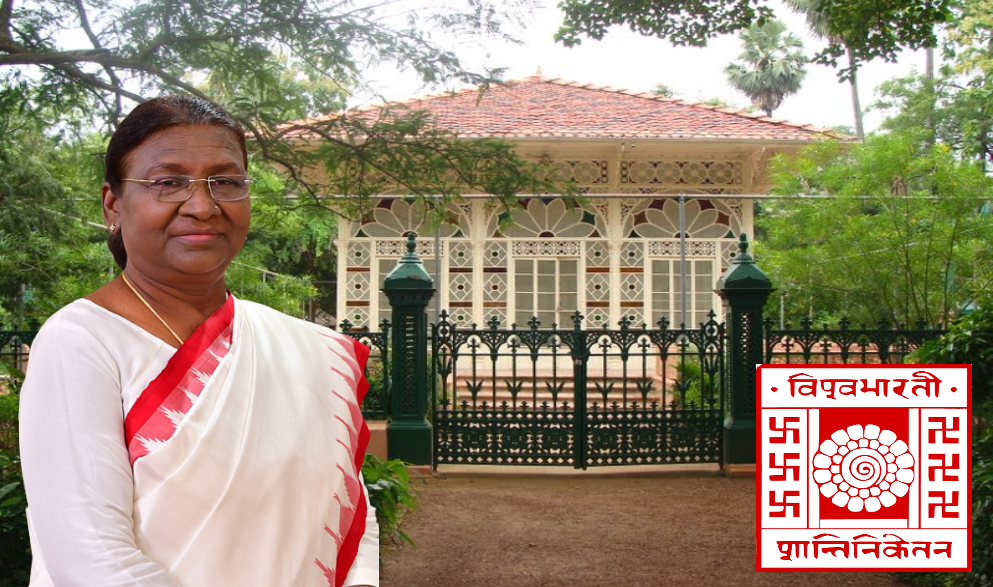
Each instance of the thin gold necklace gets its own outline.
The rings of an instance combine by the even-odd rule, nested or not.
[[[128,286],[142,302],[153,314],[169,331],[173,335],[180,345],[184,345],[184,342],[170,326],[136,289],[129,280],[124,272],[121,273],[122,277],[124,281]]]

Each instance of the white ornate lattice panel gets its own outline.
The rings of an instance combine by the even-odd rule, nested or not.
[[[350,267],[368,267],[370,263],[370,257],[371,243],[367,242],[358,242],[352,241],[347,244],[344,254],[346,259],[346,265]]]
[[[545,167],[539,171],[538,176],[546,179],[561,182],[569,182],[584,185],[604,184],[609,182],[609,164],[607,160],[558,159],[544,162]]]
[[[609,278],[608,274],[602,273],[588,273],[586,287],[588,301],[605,301],[609,300]]]
[[[376,254],[381,257],[396,257],[398,258],[407,253],[405,240],[378,240],[375,242]],[[430,255],[434,256],[434,244],[432,240],[425,239],[421,239],[417,241],[416,253],[423,258]]]
[[[621,299],[627,301],[640,301],[644,295],[644,277],[642,273],[629,273],[622,276],[620,288]]]
[[[673,239],[672,240],[650,241],[648,244],[650,256],[656,256],[673,257],[681,255],[681,244],[679,240]],[[714,257],[716,243],[712,241],[687,241],[686,246],[686,255],[690,257]],[[732,248],[735,243],[731,243]]]
[[[366,301],[370,300],[370,281],[369,272],[348,271],[346,282],[346,299],[351,300],[357,300]]]
[[[525,238],[575,238],[596,237],[604,235],[603,220],[592,212],[578,206],[572,206],[559,196],[552,198],[527,198],[519,200],[516,205],[509,213],[509,222],[505,222],[503,233],[506,237]]]
[[[609,313],[607,308],[599,307],[588,308],[586,315],[586,326],[594,328],[601,328],[609,325]]]
[[[484,285],[484,299],[487,301],[505,301],[507,293],[507,276],[503,273],[493,273],[487,275]]]
[[[465,273],[456,273],[450,275],[449,282],[449,292],[450,300],[458,302],[470,301],[472,296],[472,281],[471,274]]]
[[[620,168],[620,184],[654,185],[675,184],[732,186],[742,184],[742,163],[734,161],[680,161],[658,160],[643,160],[639,161],[622,161]]]
[[[473,264],[471,243],[466,242],[448,242],[448,258],[450,267],[471,267]]]
[[[484,257],[484,267],[506,267],[507,263],[507,243],[502,241],[488,241],[485,246]]]
[[[360,307],[350,307],[346,309],[345,317],[344,315],[342,320],[346,319],[351,322],[353,327],[361,328],[370,327],[369,311],[368,308]]]
[[[586,243],[586,263],[588,267],[609,267],[609,250],[607,244],[602,241],[591,241]]]
[[[642,267],[644,259],[644,251],[642,242],[635,241],[633,242],[625,242],[622,247],[620,257],[621,265],[625,267]]]
[[[512,247],[514,256],[557,256],[561,255],[576,256],[580,255],[580,243],[572,241],[551,242],[547,241],[514,241]]]
[[[442,224],[436,229],[428,223],[428,215],[438,213],[429,211],[423,200],[391,199],[383,199],[378,201],[375,207],[364,215],[360,222],[354,224],[354,235],[375,238],[405,237],[409,232],[415,232],[421,235],[434,235],[436,231],[441,237],[463,237],[468,235],[468,223],[461,207],[453,206],[450,212],[456,219],[456,224]]]
[[[624,234],[632,238],[680,238],[680,204],[677,198],[657,198],[652,200],[642,201],[631,208],[630,212],[622,218]],[[740,223],[725,204],[718,200],[710,200],[703,198],[690,198],[685,201],[686,238],[735,238],[740,231]]]
[[[622,316],[628,320],[630,328],[640,328],[644,322],[644,314],[641,308],[624,308],[622,311]]]

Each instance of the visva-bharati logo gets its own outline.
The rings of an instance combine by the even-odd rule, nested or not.
[[[813,459],[813,478],[818,485],[822,495],[831,500],[833,504],[853,512],[867,511],[872,512],[894,505],[900,497],[906,495],[913,480],[915,460],[904,441],[898,440],[895,433],[872,424],[863,425],[858,424],[834,431],[829,440],[823,441]]]

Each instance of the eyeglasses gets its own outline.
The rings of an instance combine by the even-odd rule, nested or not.
[[[243,199],[249,196],[249,185],[252,179],[244,175],[213,175],[202,179],[195,179],[183,176],[154,177],[149,179],[119,179],[123,181],[142,183],[156,197],[159,202],[168,203],[175,203],[184,202],[190,198],[193,192],[194,182],[206,182],[209,194],[216,201],[235,201]]]

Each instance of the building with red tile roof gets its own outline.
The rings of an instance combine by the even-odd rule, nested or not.
[[[373,120],[386,108],[426,111],[436,125],[462,138],[495,138],[510,141],[521,156],[551,165],[557,176],[575,183],[588,197],[581,207],[571,208],[562,198],[522,196],[510,214],[490,204],[484,195],[455,204],[454,222],[437,228],[437,239],[425,221],[422,204],[386,196],[362,220],[341,220],[336,244],[339,252],[338,316],[360,327],[373,327],[389,315],[389,305],[380,290],[384,278],[404,251],[403,239],[411,230],[421,235],[419,254],[437,278],[437,308],[446,309],[456,322],[482,324],[495,317],[502,323],[524,325],[534,315],[544,324],[570,324],[569,316],[578,310],[591,328],[617,324],[623,318],[636,325],[667,319],[673,324],[702,322],[710,310],[721,308],[713,286],[728,262],[741,232],[753,236],[753,198],[769,190],[766,168],[770,157],[823,140],[851,140],[831,131],[746,112],[623,90],[535,76],[498,85],[424,96],[385,105],[358,108],[343,114]]]

